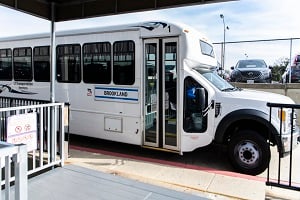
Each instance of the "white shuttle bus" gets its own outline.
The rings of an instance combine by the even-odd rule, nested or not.
[[[56,32],[56,57],[55,63],[56,69],[55,92],[56,101],[70,103],[70,133],[120,142],[133,144],[156,149],[176,152],[180,154],[194,150],[212,143],[222,144],[228,147],[228,153],[234,167],[240,172],[250,174],[258,174],[265,170],[270,160],[270,152],[267,138],[269,131],[268,127],[269,109],[266,105],[267,101],[272,102],[294,104],[290,98],[279,95],[239,89],[234,87],[216,74],[217,61],[212,43],[200,33],[188,27],[165,22],[145,22],[141,23],[101,28]],[[50,41],[49,34],[34,35],[5,38],[0,38],[0,96],[7,97],[50,100]],[[294,128],[294,138],[298,137],[298,127],[291,127],[289,116],[284,119],[285,131],[279,137],[280,121],[278,112],[273,112],[271,129],[272,136],[271,143],[278,146],[278,150],[282,153],[289,151],[290,143],[289,131]],[[283,110],[287,117],[290,110]]]

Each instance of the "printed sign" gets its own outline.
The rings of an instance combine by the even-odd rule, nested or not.
[[[37,149],[37,114],[35,113],[26,113],[28,114],[23,114],[11,116],[7,118],[7,141],[8,143],[17,144],[26,144],[27,146],[27,151],[31,151]]]
[[[96,86],[95,89],[95,100],[104,100],[122,102],[138,102],[139,92],[137,88],[124,88],[106,87],[102,87]]]

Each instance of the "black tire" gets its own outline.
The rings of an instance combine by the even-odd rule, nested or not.
[[[265,139],[255,131],[249,130],[243,130],[231,138],[229,145],[228,154],[229,152],[229,158],[233,166],[238,172],[251,175],[257,175],[265,171],[269,164],[271,155],[269,145]]]

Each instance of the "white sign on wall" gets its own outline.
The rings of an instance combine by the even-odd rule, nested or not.
[[[17,144],[26,144],[27,146],[27,151],[31,151],[37,149],[37,113],[33,112],[34,113],[29,113],[11,116],[7,118],[7,141],[8,143]]]

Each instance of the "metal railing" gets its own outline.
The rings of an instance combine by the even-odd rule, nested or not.
[[[14,144],[25,143],[27,148],[26,151],[28,166],[26,174],[31,175],[35,173],[41,173],[41,170],[50,169],[56,166],[64,166],[65,152],[64,146],[65,144],[65,116],[68,117],[68,114],[65,108],[68,108],[68,104],[60,103],[47,103],[47,101],[41,101],[25,99],[20,99],[0,97],[0,140]],[[18,174],[10,174],[10,170],[4,178],[0,176],[2,179],[1,185],[7,182],[7,178],[11,177],[9,180],[11,183],[18,178]]]
[[[271,125],[272,108],[278,108],[280,113],[282,113],[283,109],[286,108],[291,109],[290,117],[286,116],[281,116],[281,118],[291,119],[289,122],[292,128],[289,133],[290,142],[288,151],[288,155],[284,156],[278,154],[278,163],[272,163],[278,165],[277,171],[270,171],[275,169],[270,169],[270,164],[267,170],[267,177],[266,186],[273,186],[293,190],[300,191],[300,182],[299,176],[295,176],[300,173],[298,173],[300,165],[292,161],[296,161],[300,158],[296,158],[294,154],[295,146],[298,142],[299,138],[295,137],[295,131],[298,131],[296,122],[297,112],[300,108],[300,104],[285,104],[271,103],[267,103],[267,105],[270,109],[270,113],[269,122]],[[279,137],[281,138],[284,127],[282,121],[281,121],[279,133]],[[283,166],[283,162],[284,164],[286,166]]]
[[[36,105],[41,104],[50,103],[50,101],[42,100],[26,99],[20,98],[4,97],[0,97],[0,108],[15,107],[19,106]]]
[[[7,200],[11,199],[11,189],[10,184],[14,179],[15,183],[14,192],[16,200],[28,200],[28,191],[27,186],[28,188],[27,173],[27,150],[26,145],[14,145],[4,142],[0,142],[0,164],[1,168],[0,172],[1,182],[1,186],[3,186],[5,191],[0,193],[0,200],[3,199],[2,196]],[[2,180],[2,165],[4,168],[4,173],[6,179]],[[13,170],[15,177],[11,177],[11,168],[15,169]]]

